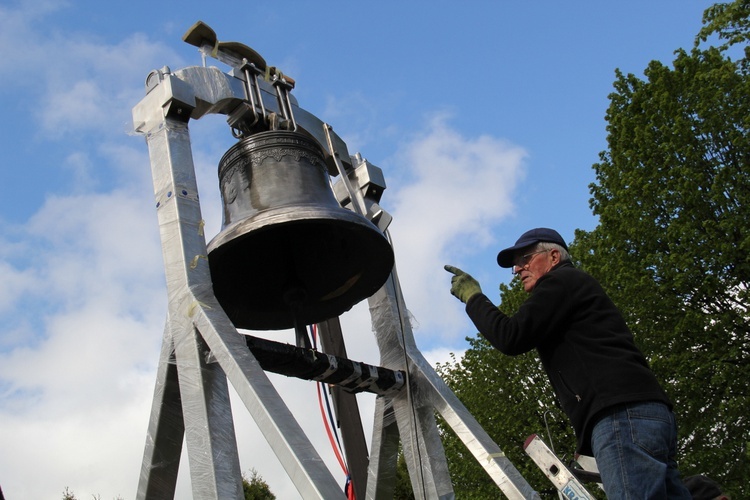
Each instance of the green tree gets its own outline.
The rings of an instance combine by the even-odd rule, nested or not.
[[[750,32],[750,1],[742,1],[717,5],[705,11],[703,29],[691,51],[677,50],[672,68],[653,60],[644,71],[645,80],[618,72],[607,113],[608,147],[595,166],[596,182],[591,185],[591,206],[600,223],[592,232],[577,231],[572,251],[580,258],[582,266],[601,281],[625,315],[638,341],[675,403],[680,426],[681,469],[684,475],[703,473],[715,478],[737,497],[750,497],[746,478],[749,464],[750,396],[746,381],[750,375],[750,326],[748,322],[748,285],[750,281],[750,136],[750,78],[746,47]],[[713,35],[726,42],[717,47],[701,45]],[[734,60],[727,53],[732,47],[743,48],[740,59]]]
[[[600,222],[592,232],[577,231],[570,249],[579,266],[598,278],[625,316],[638,342],[674,402],[680,428],[680,467],[684,476],[701,473],[714,477],[736,498],[750,498],[747,476],[750,469],[750,401],[748,390],[750,345],[748,303],[750,276],[750,103],[750,0],[716,4],[704,13],[704,26],[691,50],[677,50],[672,67],[652,60],[641,78],[617,71],[607,115],[608,147],[594,167],[597,181],[591,185],[591,207]],[[544,428],[543,410],[554,410],[552,434],[559,454],[572,454],[573,440],[533,354],[511,359],[496,352],[480,337],[469,339],[470,347],[461,361],[439,367],[445,380],[536,489],[545,488],[534,477],[533,466],[518,451],[517,440]],[[496,491],[459,442],[446,431],[446,450],[458,497],[491,498]],[[501,310],[512,313],[524,298],[517,285],[501,288]],[[719,44],[705,46],[718,38]]]
[[[269,486],[255,469],[251,469],[249,480],[243,473],[242,483],[244,496],[245,500],[275,500],[276,496],[271,491]]]
[[[393,495],[393,500],[414,500],[415,496],[414,495],[408,470],[403,450],[400,447],[398,455],[395,483]]]

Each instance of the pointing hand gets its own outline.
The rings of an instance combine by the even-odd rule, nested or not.
[[[479,283],[471,276],[458,268],[445,264],[444,269],[454,275],[451,279],[451,294],[456,297],[464,303],[467,303],[470,298],[475,295],[482,292]]]

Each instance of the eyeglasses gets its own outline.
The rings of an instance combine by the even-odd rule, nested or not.
[[[541,253],[545,253],[551,251],[548,249],[546,250],[541,250],[526,254],[514,260],[512,268],[511,267],[512,274],[516,275],[521,270],[527,267],[533,259],[534,256]],[[519,271],[516,271],[517,268]]]

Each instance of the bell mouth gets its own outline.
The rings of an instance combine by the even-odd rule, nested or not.
[[[355,304],[375,293],[386,281],[393,267],[394,259],[392,248],[383,234],[364,217],[342,207],[295,206],[271,208],[226,227],[208,244],[209,261],[215,296],[236,327],[251,330],[278,330],[292,328],[297,324],[318,323],[346,312]]]

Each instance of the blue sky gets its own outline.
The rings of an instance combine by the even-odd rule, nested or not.
[[[651,59],[671,63],[674,49],[691,46],[708,1],[554,2],[342,2],[128,2],[0,1],[0,103],[4,112],[0,225],[0,480],[6,498],[60,498],[66,485],[80,497],[134,499],[167,303],[147,150],[143,138],[132,133],[131,110],[143,97],[146,74],[165,65],[175,69],[202,64],[197,49],[181,41],[182,34],[199,19],[213,27],[221,40],[244,42],[298,82],[293,92],[302,107],[331,124],[350,148],[383,169],[388,186],[381,203],[395,217],[391,227],[402,288],[414,321],[417,343],[432,362],[466,349],[465,336],[475,333],[460,305],[448,292],[450,276],[441,269],[448,262],[472,272],[492,299],[511,273],[496,267],[495,254],[529,227],[553,226],[570,242],[576,228],[591,230],[597,224],[588,207],[592,165],[606,146],[605,114],[616,68],[640,75]],[[216,173],[219,158],[234,142],[222,117],[210,116],[190,124],[194,158],[209,238],[220,229],[221,218]],[[296,492],[240,404],[234,406],[243,471],[255,467],[280,498],[295,498]],[[273,379],[324,458],[334,464],[317,411],[314,386],[279,377]],[[342,318],[351,359],[379,363],[365,305],[357,305]],[[182,463],[178,498],[190,498],[187,463]],[[372,397],[360,397],[365,426],[371,426]],[[292,342],[287,332],[271,332],[277,340]]]

